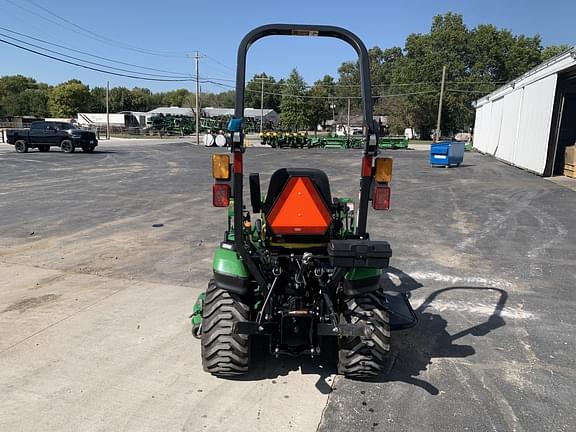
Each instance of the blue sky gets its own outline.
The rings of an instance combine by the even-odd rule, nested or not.
[[[540,34],[544,44],[576,44],[576,33],[573,29],[576,15],[576,2],[568,0],[477,0],[457,1],[453,0],[371,1],[316,1],[310,0],[231,2],[226,0],[208,1],[173,0],[169,2],[117,1],[80,2],[76,0],[0,0],[0,26],[44,40],[112,59],[166,71],[194,73],[193,53],[196,49],[210,56],[201,60],[200,76],[232,81],[238,42],[247,31],[258,25],[277,22],[288,23],[317,23],[343,26],[358,34],[368,47],[376,45],[381,47],[402,46],[409,33],[428,32],[434,15],[451,11],[463,14],[466,23],[470,28],[485,22],[526,35]],[[318,38],[275,37],[261,40],[251,48],[248,61],[248,75],[263,71],[279,78],[287,75],[292,67],[297,67],[309,84],[326,74],[337,75],[337,68],[343,61],[354,59],[354,52],[342,42]],[[91,86],[104,85],[108,79],[112,85],[148,87],[156,91],[184,87],[193,88],[193,83],[159,83],[111,76],[59,63],[0,43],[0,75],[23,74],[52,85],[76,77]],[[202,84],[203,91],[220,91],[212,84]],[[73,25],[88,29],[99,36],[88,35]],[[64,23],[41,7],[71,22]],[[56,50],[80,57],[88,57],[51,47]],[[158,51],[159,55],[141,52],[143,50]],[[122,48],[123,43],[141,51]],[[101,36],[108,38],[108,43],[97,39]],[[121,68],[135,68],[115,64]]]

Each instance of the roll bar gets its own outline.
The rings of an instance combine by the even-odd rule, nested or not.
[[[360,79],[364,126],[368,135],[376,133],[377,129],[373,117],[373,108],[371,92],[371,85],[369,59],[367,50],[363,42],[353,33],[343,28],[334,26],[316,25],[282,24],[271,24],[259,27],[249,32],[242,40],[238,48],[237,59],[235,105],[235,117],[241,119],[244,115],[244,105],[246,61],[247,51],[253,43],[262,38],[275,35],[328,37],[340,39],[352,46],[358,55],[360,68]],[[242,131],[239,141],[239,145],[243,146]],[[370,142],[368,138],[366,144],[367,148]]]
[[[373,103],[371,93],[371,84],[369,60],[368,52],[363,42],[353,33],[343,28],[323,25],[281,24],[270,24],[255,28],[246,35],[240,43],[237,55],[235,105],[234,117],[229,124],[232,144],[231,148],[234,158],[233,196],[234,200],[234,231],[236,248],[259,285],[263,290],[267,290],[268,282],[246,249],[243,242],[243,169],[244,135],[242,121],[244,114],[244,100],[246,75],[246,58],[248,50],[253,43],[262,38],[275,35],[288,36],[312,36],[336,38],[344,41],[353,47],[358,55],[360,70],[360,79],[363,115],[363,131],[365,139],[365,145],[360,186],[360,198],[358,214],[357,230],[356,234],[362,238],[366,237],[366,230],[367,212],[372,178],[368,168],[372,166],[372,157],[378,154],[377,139],[371,144],[371,136],[378,133],[377,125],[373,118]]]

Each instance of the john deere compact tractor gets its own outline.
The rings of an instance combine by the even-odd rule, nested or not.
[[[379,286],[379,280],[392,254],[389,242],[371,239],[366,229],[369,204],[376,210],[389,209],[392,160],[378,156],[377,126],[373,119],[368,54],[362,41],[352,33],[339,27],[278,24],[259,27],[247,34],[239,45],[236,82],[235,116],[227,125],[232,138],[231,154],[214,154],[212,159],[213,189],[213,206],[228,208],[228,226],[215,253],[213,264],[214,277],[196,304],[192,319],[193,331],[201,340],[202,362],[205,371],[223,377],[245,374],[250,368],[250,342],[266,340],[273,355],[319,355],[322,338],[336,338],[338,343],[338,372],[350,377],[365,379],[378,375],[386,363],[390,347],[391,307],[397,297],[388,297]],[[259,174],[249,174],[251,213],[245,207],[243,195],[244,179],[243,161],[245,152],[243,123],[246,55],[250,45],[262,38],[271,35],[320,36],[338,38],[352,45],[359,57],[364,124],[364,151],[361,163],[359,204],[355,205],[351,199],[332,197],[329,179],[322,170],[311,168],[279,168],[271,177],[266,194],[262,196]],[[408,319],[395,325],[399,328],[414,324],[415,318],[407,300],[403,296],[400,303]],[[267,337],[252,338],[255,334]]]

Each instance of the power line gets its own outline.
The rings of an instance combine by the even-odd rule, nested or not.
[[[99,63],[68,55],[58,51],[47,48],[28,42],[22,40],[9,35],[7,35],[0,31],[0,35],[24,44],[30,46],[61,56],[93,65],[98,66],[109,69],[116,70],[124,72],[132,73],[144,75],[152,77],[165,78],[173,78],[192,79],[192,76],[178,77],[168,76],[164,75],[154,74],[143,72],[120,68]]]
[[[121,42],[99,34],[75,23],[55,13],[32,0],[25,0],[29,3],[40,9],[61,21],[68,24],[89,35],[91,35],[100,40],[111,43],[119,47],[142,53],[147,54],[165,57],[182,57],[184,53],[179,53],[164,51],[160,51],[145,49]]]
[[[187,75],[182,72],[175,72],[166,70],[147,67],[112,59],[72,48],[52,42],[47,41],[42,39],[7,28],[0,26],[0,29],[35,41],[40,42],[47,45],[53,46],[71,51],[77,53],[96,58],[109,62],[114,63],[135,67],[141,69],[159,72],[163,72],[168,74],[177,75]]]
[[[140,76],[130,75],[108,71],[85,65],[77,63],[63,59],[47,54],[28,48],[22,46],[6,40],[0,38],[0,42],[4,43],[29,52],[48,58],[64,63],[72,65],[86,69],[95,71],[111,75],[129,78],[149,81],[168,82],[184,82],[193,81],[190,79],[168,79],[145,77]]]
[[[206,58],[219,65],[225,68],[234,72],[235,72],[235,69],[232,67],[223,63],[211,56],[205,53],[202,53]]]
[[[362,99],[362,96],[321,96],[299,95],[295,95],[271,92],[263,92],[263,94],[275,96],[288,97],[300,98],[305,99],[324,99],[328,100],[341,99]],[[377,94],[371,96],[377,98],[396,97],[416,95],[422,94],[437,93],[437,90],[427,90],[429,91],[410,92],[406,93],[390,94]],[[206,81],[220,87],[234,89],[234,86],[229,85],[211,80]],[[261,94],[262,90],[258,91],[249,89],[245,89],[246,92]]]
[[[46,8],[30,0],[27,1],[45,12],[58,19],[60,22],[54,20],[33,11],[12,0],[4,0],[14,6],[46,21],[56,25],[60,28],[62,28],[61,22],[68,24],[65,28],[70,31],[88,38],[110,45],[144,54],[166,57],[183,57],[184,53],[177,55],[174,53],[150,50],[137,47],[100,35],[90,30],[84,28],[58,15]],[[70,28],[70,26],[74,27],[75,29]]]

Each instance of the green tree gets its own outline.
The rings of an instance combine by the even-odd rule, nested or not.
[[[263,104],[265,109],[273,109],[278,112],[279,110],[281,98],[280,94],[281,92],[281,88],[273,77],[263,73],[254,75],[252,79],[247,83],[245,93],[245,106],[252,108],[260,108],[261,104],[262,88],[262,78],[264,81],[264,87]]]
[[[174,90],[164,93],[164,102],[167,106],[190,107],[195,107],[195,97],[188,89],[180,89]]]
[[[46,84],[37,83],[34,79],[19,75],[14,76],[7,76],[0,78],[0,115],[7,116],[23,116],[30,115],[38,117],[45,117],[48,113],[47,102],[50,89]]]
[[[78,80],[71,80],[53,88],[49,97],[48,104],[51,115],[55,117],[72,117],[81,112],[89,110],[92,105],[91,95],[88,87]]]
[[[282,126],[289,130],[298,130],[308,125],[307,106],[306,101],[304,98],[307,94],[305,81],[294,67],[283,86],[280,107],[280,121]]]
[[[332,118],[333,113],[330,105],[335,102],[334,98],[336,90],[334,78],[329,75],[325,75],[322,80],[316,81],[308,93],[308,127],[316,132],[318,124],[325,125],[326,120]]]
[[[434,17],[430,32],[425,34],[412,34],[407,37],[403,56],[397,59],[393,68],[393,77],[391,85],[402,85],[402,93],[406,94],[391,115],[395,122],[394,127],[398,129],[403,122],[405,127],[413,126],[425,136],[435,128],[440,83],[443,66],[447,66],[448,76],[444,104],[442,124],[442,132],[449,133],[467,129],[473,125],[474,111],[471,105],[473,100],[492,91],[502,84],[518,76],[541,62],[541,41],[539,36],[528,37],[523,35],[513,35],[510,31],[498,29],[491,25],[480,25],[470,31],[465,24],[462,15],[449,13]]]
[[[13,76],[5,76],[0,78],[0,99],[6,96],[13,95],[20,93],[28,89],[32,89],[37,88],[37,83],[34,79],[20,75],[15,75]]]
[[[151,91],[147,88],[134,87],[131,91],[131,100],[132,110],[137,111],[148,111],[152,109],[151,104]]]
[[[106,111],[106,87],[94,87],[90,90],[91,98],[91,102],[90,111],[96,113],[102,113]]]
[[[123,111],[128,111],[132,110],[132,93],[128,88],[124,87],[114,87],[110,89],[109,96],[109,110],[113,113],[117,113]]]
[[[545,47],[543,49],[541,53],[541,61],[543,62],[564,52],[570,49],[571,47],[570,45],[562,44],[560,45],[553,45]]]

